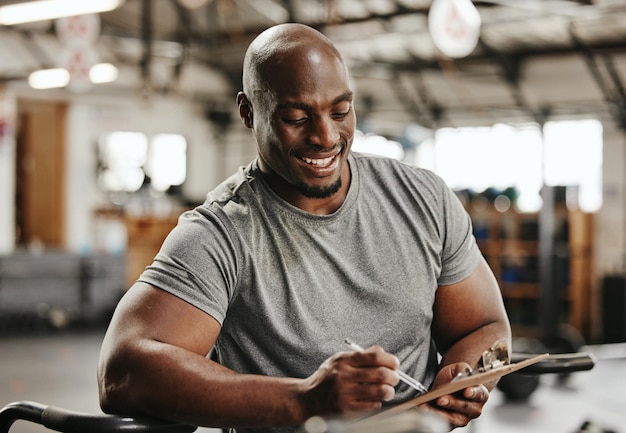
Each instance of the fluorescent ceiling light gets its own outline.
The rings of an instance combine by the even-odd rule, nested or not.
[[[112,82],[116,80],[118,76],[118,69],[113,64],[109,63],[102,63],[94,65],[90,68],[89,74],[90,80],[94,83],[107,83]]]
[[[36,89],[46,89],[63,87],[67,86],[70,80],[70,74],[66,69],[60,68],[54,68],[52,69],[45,69],[36,71],[30,74],[28,78],[28,82],[31,88]]]
[[[116,8],[122,4],[125,0],[40,0],[8,5],[0,7],[0,24],[5,25],[10,25],[45,20],[54,19],[63,17],[110,11]]]

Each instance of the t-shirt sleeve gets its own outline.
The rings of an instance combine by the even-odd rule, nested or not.
[[[198,208],[182,214],[176,227],[169,233],[154,260],[140,276],[138,280],[152,285],[176,296],[214,317],[219,323],[223,323],[236,279],[237,266],[236,249],[225,224],[215,213],[206,208]]]
[[[478,265],[481,254],[473,234],[471,219],[469,215],[454,192],[444,184],[442,184],[443,210],[443,221],[445,228],[443,232],[442,269],[438,281],[438,285],[447,285],[457,283],[470,276]]]

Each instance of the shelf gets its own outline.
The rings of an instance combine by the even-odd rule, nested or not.
[[[521,213],[511,210],[502,213],[491,207],[472,210],[471,203],[467,209],[473,221],[475,234],[479,246],[485,258],[490,265],[499,284],[516,336],[521,332],[525,335],[537,334],[540,321],[540,305],[542,301],[540,278],[540,269],[539,214]],[[593,215],[578,211],[568,211],[565,206],[560,205],[555,208],[554,219],[554,232],[555,251],[558,267],[554,272],[560,274],[560,286],[563,291],[561,309],[558,313],[563,320],[576,328],[585,335],[590,335],[593,320],[591,294],[593,285],[592,276],[592,231]]]
[[[507,298],[516,299],[538,299],[540,295],[539,285],[536,283],[499,283],[502,291],[503,297]]]

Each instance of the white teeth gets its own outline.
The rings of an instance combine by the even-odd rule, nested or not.
[[[309,164],[317,166],[324,166],[328,164],[333,160],[335,156],[325,158],[321,159],[315,159],[307,158],[303,157],[302,160]]]

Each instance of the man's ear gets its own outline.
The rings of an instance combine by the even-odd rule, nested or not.
[[[238,92],[236,100],[239,112],[239,114],[243,124],[248,128],[253,128],[253,109],[251,104],[244,92]]]

